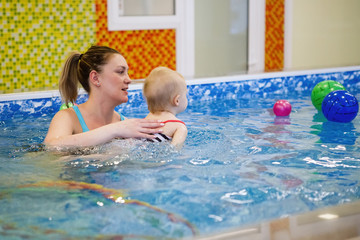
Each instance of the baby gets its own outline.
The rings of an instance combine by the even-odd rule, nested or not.
[[[171,141],[171,144],[178,148],[182,146],[187,136],[187,128],[184,122],[181,121],[175,116],[182,112],[187,108],[188,102],[186,94],[187,94],[187,89],[185,80],[182,75],[166,67],[158,67],[153,69],[145,81],[143,89],[143,93],[146,99],[148,106],[150,112],[145,119],[162,120],[164,124],[163,131],[164,132],[156,134],[158,137],[149,141],[160,142],[168,140]]]

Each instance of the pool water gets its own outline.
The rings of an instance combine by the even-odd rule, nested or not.
[[[237,227],[325,207],[359,200],[360,194],[358,173],[360,166],[359,136],[360,132],[360,121],[359,116],[350,123],[329,122],[313,107],[308,93],[299,94],[291,92],[277,96],[225,96],[199,100],[191,97],[188,109],[178,117],[187,123],[189,132],[184,149],[177,151],[167,144],[150,143],[139,140],[115,140],[107,144],[92,148],[53,152],[48,151],[41,145],[54,112],[37,114],[15,113],[0,122],[0,239],[34,238],[38,239],[75,238],[99,238],[122,237],[126,239],[162,239],[188,237],[215,233]],[[290,117],[275,117],[272,112],[272,106],[282,95],[293,105]],[[129,117],[145,117],[147,112],[144,105],[122,111]]]

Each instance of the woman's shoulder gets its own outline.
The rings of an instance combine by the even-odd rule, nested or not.
[[[56,113],[52,121],[54,122],[56,126],[63,128],[66,128],[71,129],[72,133],[79,133],[83,132],[83,127],[82,129],[81,121],[84,120],[81,114],[80,118],[72,107],[71,108],[63,109]]]
[[[54,121],[56,121],[60,123],[67,123],[75,121],[75,120],[77,117],[75,112],[74,109],[70,108],[66,109],[63,109],[59,111],[54,115],[53,120]]]

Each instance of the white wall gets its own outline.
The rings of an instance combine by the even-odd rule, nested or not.
[[[360,0],[292,0],[292,11],[291,61],[290,70],[345,66],[360,65]]]
[[[243,73],[247,72],[248,36],[248,8],[246,0],[195,0],[195,77],[221,76]]]

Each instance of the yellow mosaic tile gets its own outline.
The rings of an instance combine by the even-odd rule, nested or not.
[[[2,0],[0,4],[0,37],[1,41],[0,52],[0,62],[1,66],[0,83],[0,93],[7,93],[22,92],[38,90],[57,89],[60,72],[63,63],[68,53],[73,50],[84,51],[89,47],[96,42],[95,35],[95,4],[93,0],[32,0],[24,1]]]

